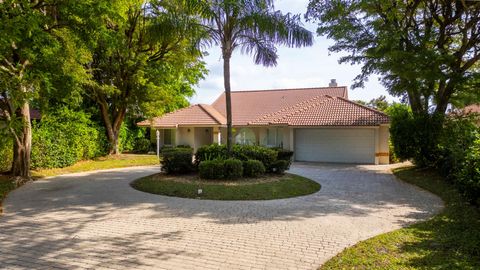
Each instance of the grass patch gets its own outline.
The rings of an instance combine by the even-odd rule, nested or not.
[[[402,168],[394,171],[395,175],[402,180],[427,190],[441,197],[445,203],[445,209],[439,214],[427,221],[415,224],[406,228],[383,234],[361,242],[352,247],[348,248],[324,264],[320,269],[480,269],[480,214],[479,209],[467,204],[456,190],[440,176],[436,172],[429,170],[421,170],[413,168]]]
[[[127,154],[123,154],[119,155],[115,155],[103,157],[91,160],[77,162],[77,163],[71,166],[63,168],[45,169],[36,170],[32,171],[32,176],[37,177],[43,177],[59,175],[64,174],[73,173],[96,170],[119,168],[126,167],[148,165],[159,165],[159,158],[155,155],[149,155]]]
[[[145,177],[132,182],[132,187],[138,190],[150,193],[162,195],[186,198],[208,199],[215,200],[266,200],[295,197],[314,193],[320,190],[320,184],[309,179],[296,175],[290,174],[286,174],[282,176],[270,175],[260,178],[246,179],[231,181],[207,181],[199,179],[196,175],[184,176],[170,176],[163,174],[156,174],[151,176]],[[198,189],[202,189],[202,194],[198,196]]]

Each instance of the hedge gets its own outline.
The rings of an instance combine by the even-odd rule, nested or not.
[[[32,144],[31,165],[33,169],[38,168],[60,168],[72,165],[78,161],[105,155],[107,151],[108,142],[103,128],[91,120],[88,114],[81,112],[75,112],[65,108],[50,114],[45,114],[40,122],[33,122],[32,129]]]
[[[193,148],[173,147],[167,147],[162,149],[160,154],[162,170],[169,174],[179,174],[191,172],[193,169],[192,159],[193,159]]]
[[[225,176],[225,161],[220,159],[215,159],[213,160],[208,160],[200,162],[199,165],[198,170],[199,168],[199,174],[200,178],[205,179],[214,179],[212,180],[223,179]]]
[[[248,160],[243,162],[244,176],[249,177],[256,177],[260,176],[265,173],[266,169],[262,162],[258,160]]]
[[[411,159],[418,167],[429,167],[436,168],[448,181],[452,182],[465,197],[469,201],[480,205],[480,144],[479,140],[480,129],[477,125],[475,116],[469,115],[467,116],[450,114],[443,119],[439,116],[425,115],[414,115],[406,106],[398,105],[390,109],[391,125],[390,129],[394,155],[402,160]]]
[[[237,159],[228,159],[224,161],[224,177],[228,179],[234,179],[241,178],[243,175],[243,166],[242,161],[241,161]]]
[[[258,160],[263,163],[264,167],[269,171],[272,171],[272,164],[277,160],[278,150],[266,147],[261,146],[239,145],[234,145],[232,148],[232,157],[239,160],[243,161],[252,160]],[[203,161],[217,159],[227,159],[227,153],[226,146],[222,145],[212,144],[213,145],[204,146],[199,148],[195,156],[195,162],[198,166],[198,164]]]

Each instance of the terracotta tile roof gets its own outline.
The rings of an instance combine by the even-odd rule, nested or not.
[[[269,116],[260,118],[250,123],[252,125],[278,125],[301,126],[372,126],[389,123],[389,117],[383,113],[340,97],[326,96],[322,98],[312,99],[297,106],[293,106],[289,109],[280,111]]]
[[[174,112],[168,113],[160,117],[156,117],[151,121],[147,120],[137,123],[138,126],[142,126],[151,127],[149,126],[168,128],[173,128],[178,126],[195,125],[226,125],[226,119],[218,112],[211,106],[206,104],[197,104],[186,108],[180,109]]]
[[[323,88],[285,89],[255,91],[232,91],[232,110],[234,126],[260,125],[320,126],[371,126],[389,123],[389,117],[383,113],[348,100],[347,87],[327,87]],[[226,125],[225,110],[225,97],[223,93],[211,106],[203,104],[195,105],[153,119],[152,123],[145,121],[137,124],[141,126],[170,127],[194,125]]]
[[[232,91],[231,95],[232,101],[232,107],[233,125],[246,125],[251,121],[260,117],[266,114],[278,111],[284,108],[293,106],[303,101],[313,98],[327,95],[348,98],[348,92],[346,87],[321,87],[317,88],[282,89],[267,90],[245,91]],[[223,115],[226,116],[225,107],[225,95],[224,93],[211,105]]]

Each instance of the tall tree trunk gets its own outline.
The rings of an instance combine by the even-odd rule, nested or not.
[[[231,97],[230,74],[230,63],[231,53],[227,52],[223,54],[224,67],[223,65],[224,73],[224,83],[226,103],[227,125],[227,153],[230,157],[231,153],[233,140],[232,127],[232,118]]]
[[[15,176],[27,177],[28,178],[32,175],[30,174],[31,152],[31,145],[32,135],[29,103],[25,102],[20,109],[19,113],[22,120],[22,128],[20,132],[12,131],[15,139],[14,142],[14,157],[12,165],[12,175]]]
[[[113,124],[112,122],[108,108],[108,104],[104,101],[97,101],[99,102],[102,118],[104,122],[107,133],[107,137],[110,145],[109,148],[109,155],[117,155],[121,153],[120,148],[119,141],[119,137],[120,129],[126,114],[126,108],[122,108],[117,114],[113,116]]]

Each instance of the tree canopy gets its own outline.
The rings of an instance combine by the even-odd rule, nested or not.
[[[333,1],[313,0],[309,4],[307,17],[318,22],[318,35],[326,35],[336,42],[329,49],[334,52],[346,51],[348,55],[341,58],[339,62],[346,62],[362,65],[362,72],[356,79],[353,87],[362,87],[371,74],[380,74],[382,82],[392,95],[407,99],[415,113],[434,113],[443,115],[452,99],[468,96],[478,90],[479,80],[478,63],[480,59],[480,1],[419,0],[408,1],[398,0],[391,1],[379,0],[337,0]]]

